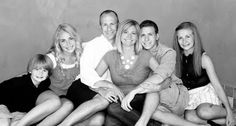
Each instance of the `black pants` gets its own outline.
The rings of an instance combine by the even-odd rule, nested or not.
[[[105,126],[134,126],[140,117],[140,116],[142,112],[143,107],[145,98],[146,95],[142,94],[143,95],[136,95],[134,99],[132,100],[131,105],[131,106],[133,109],[129,112],[126,111],[121,108],[121,104],[119,103],[113,103],[108,106],[106,119],[105,124]],[[155,120],[150,120],[152,121],[149,121],[148,126],[160,126],[160,123],[153,121]],[[157,125],[154,125],[155,124]]]

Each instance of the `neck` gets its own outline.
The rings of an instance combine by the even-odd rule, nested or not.
[[[110,42],[113,47],[115,47],[115,39],[111,39],[107,41]]]
[[[135,55],[134,46],[130,46],[132,47],[123,47],[123,55],[125,56],[129,56],[127,57]]]
[[[184,50],[185,57],[186,56],[187,56],[191,54],[193,54],[194,48],[192,48],[188,50]]]
[[[153,47],[148,50],[151,52],[152,52],[156,50],[159,44],[157,40],[155,45],[153,45]]]
[[[74,53],[63,52],[62,55],[67,57],[71,57],[73,54]]]

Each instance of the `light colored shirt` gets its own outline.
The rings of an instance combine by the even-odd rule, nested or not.
[[[148,51],[152,54],[159,64],[159,66],[155,69],[154,73],[159,76],[155,76],[155,77],[159,77],[162,81],[163,79],[162,86],[165,87],[173,83],[176,83],[181,84],[182,82],[177,76],[176,78],[174,71],[175,71],[176,57],[176,53],[173,49],[166,46],[159,42],[157,47],[150,50]],[[152,79],[148,78],[145,82],[145,83],[149,83],[149,85],[145,84],[141,85],[141,86],[149,91],[157,90],[156,89],[157,87],[156,83],[156,79]]]
[[[97,37],[92,40],[88,42],[84,45],[84,49],[80,60],[80,74],[81,82],[93,88],[97,88],[93,84],[101,80],[106,80],[111,81],[110,74],[109,70],[108,72],[107,70],[102,77],[99,76],[95,70],[95,69],[102,58],[106,52],[107,52],[114,49],[111,43],[102,35],[98,37]]]
[[[155,58],[159,64],[159,65],[155,71],[155,73],[159,74],[164,80],[169,77],[172,76],[173,73],[175,69],[176,59],[176,53],[173,49],[166,46],[159,42],[157,48],[153,49],[150,50],[150,51]]]

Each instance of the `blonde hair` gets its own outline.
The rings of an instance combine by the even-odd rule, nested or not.
[[[36,69],[41,67],[47,70],[48,71],[48,75],[51,75],[53,67],[52,63],[49,58],[48,56],[41,54],[36,54],[36,55],[32,57],[29,61],[27,68],[27,72],[32,72],[33,69]]]
[[[201,56],[202,58],[202,54],[204,51],[203,46],[200,35],[196,26],[196,25],[191,22],[183,22],[176,27],[173,39],[173,50],[174,48],[177,54],[176,59],[176,72],[179,77],[181,77],[182,71],[182,65],[181,65],[183,61],[182,62],[182,58],[184,51],[180,46],[178,42],[178,38],[177,34],[179,30],[186,29],[190,29],[192,32],[194,39],[194,46],[193,59],[193,63],[194,71],[195,75],[200,75],[201,73],[202,65],[202,61]]]
[[[59,43],[60,42],[59,40],[59,36],[61,32],[65,32],[69,34],[70,34],[70,36],[74,38],[76,43],[76,48],[74,52],[75,56],[76,56],[76,60],[79,62],[82,51],[81,41],[81,37],[78,35],[77,31],[72,25],[65,23],[61,24],[60,24],[56,30],[53,37],[53,43],[49,51],[49,52],[53,52],[54,53],[56,58],[59,60],[61,60],[61,56],[60,56],[62,52],[62,50]]]
[[[137,36],[139,36],[140,32],[140,28],[138,22],[134,20],[130,19],[128,19],[120,23],[116,34],[116,40],[115,40],[118,52],[122,54],[123,52],[122,44],[121,39],[121,37],[122,33],[130,27],[133,26],[136,28]],[[137,42],[135,44],[135,54],[137,54],[142,50],[142,46],[140,41],[138,39]]]

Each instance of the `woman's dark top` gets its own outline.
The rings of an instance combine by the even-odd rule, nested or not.
[[[200,76],[196,75],[193,68],[194,68],[193,63],[193,55],[191,54],[187,56],[183,55],[182,69],[182,73],[181,78],[183,82],[184,86],[186,86],[188,90],[189,90],[203,86],[204,86],[210,83],[210,81],[205,69],[202,68],[201,73],[201,75]]]
[[[15,77],[8,80],[4,81],[0,84],[0,104],[3,104],[7,106],[11,113],[12,112],[18,111],[21,112],[27,112],[36,106],[35,105],[36,101],[40,93],[45,92],[43,91],[49,90],[50,81],[48,78],[40,83],[38,87],[36,87],[33,83],[31,79],[31,74],[29,73],[21,76]]]

